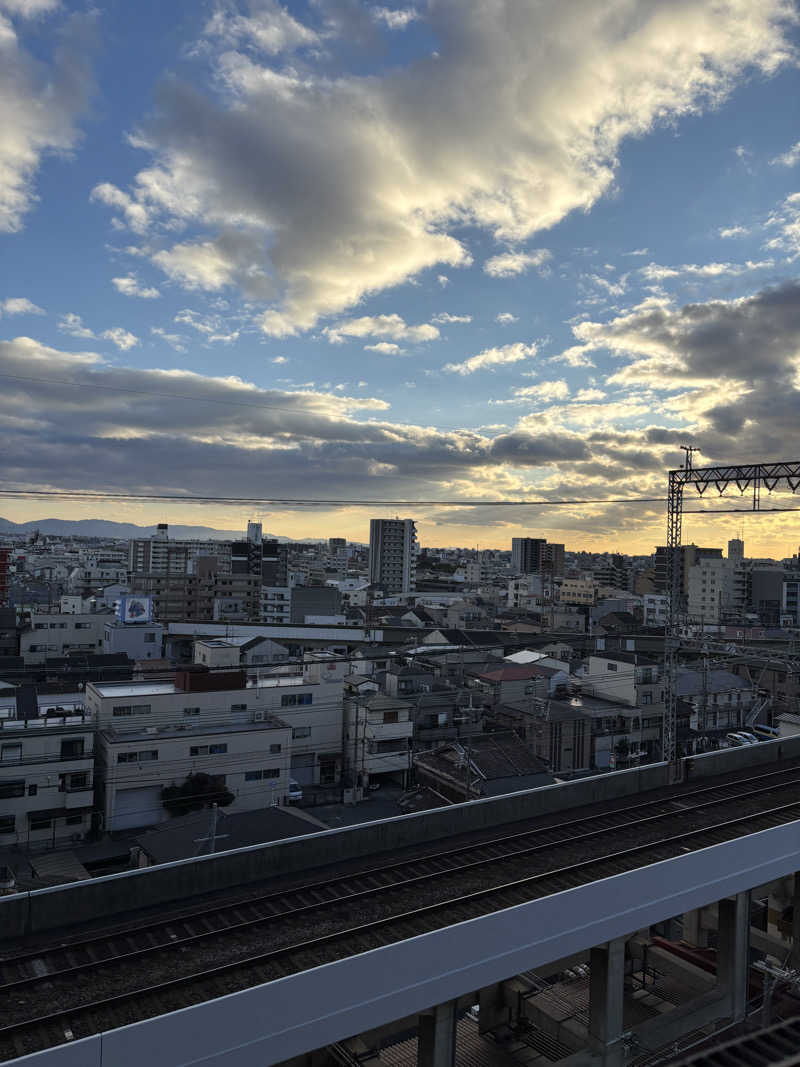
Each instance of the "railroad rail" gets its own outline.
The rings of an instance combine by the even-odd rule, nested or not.
[[[793,766],[729,782],[680,791],[648,801],[638,798],[623,808],[512,833],[344,875],[197,910],[191,914],[20,953],[0,960],[0,1059],[7,1059],[202,1001],[413,936],[773,826],[800,819],[800,768]],[[42,1002],[63,1004],[57,1012],[42,1012]]]

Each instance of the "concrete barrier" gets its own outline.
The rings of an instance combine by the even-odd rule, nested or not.
[[[155,906],[366,856],[379,854],[480,830],[616,799],[664,786],[668,781],[665,763],[636,768],[379,821],[201,857],[0,898],[0,941],[140,909]]]
[[[686,768],[685,775],[686,780],[694,780],[721,774],[729,774],[741,770],[750,770],[769,763],[800,758],[800,735],[760,742],[756,745],[733,747],[687,758],[683,762]]]

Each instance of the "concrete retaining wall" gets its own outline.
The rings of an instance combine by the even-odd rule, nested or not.
[[[800,734],[792,737],[781,738],[753,745],[730,748],[689,758],[683,761],[688,780],[694,780],[721,774],[729,774],[738,771],[756,771],[758,767],[769,763],[800,758]]]
[[[297,872],[374,854],[379,865],[380,853],[448,838],[460,834],[627,796],[666,785],[668,768],[662,763],[575,781],[357,826],[349,827],[203,857],[0,898],[0,941],[105,917]]]

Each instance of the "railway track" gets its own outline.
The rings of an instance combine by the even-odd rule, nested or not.
[[[212,998],[315,965],[490,912],[750,832],[800,818],[800,770],[792,768],[721,785],[708,786],[614,811],[446,850],[425,857],[361,871],[349,878],[321,881],[230,905],[219,905],[176,920],[147,923],[127,931],[17,955],[3,961],[0,1013],[7,1023],[0,1027],[0,1058],[7,1058]],[[40,1013],[44,999],[71,1002],[57,1012]],[[786,804],[766,803],[771,793],[788,791],[797,794]],[[676,819],[681,819],[681,833],[664,833]],[[600,846],[600,854],[582,859],[588,849]],[[487,867],[496,884],[485,887]],[[311,919],[318,936],[307,937]],[[615,838],[611,852],[606,839]]]

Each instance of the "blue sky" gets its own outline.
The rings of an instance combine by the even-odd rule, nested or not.
[[[795,457],[800,345],[800,144],[797,10],[783,0],[571,0],[538,6],[518,0],[436,0],[407,7],[340,0],[75,4],[50,0],[0,0],[0,376],[4,487],[219,494],[428,499],[658,495],[686,440],[701,445],[704,462]],[[417,511],[424,543],[505,545],[519,532],[537,532],[579,547],[645,551],[664,538],[661,507],[603,506],[514,514],[489,507],[457,512],[443,505]],[[366,536],[368,511],[260,512],[268,529],[291,536]],[[240,508],[119,504],[104,515],[142,522],[167,519],[236,528],[249,517]],[[783,555],[796,550],[796,523],[743,523],[750,549]],[[97,503],[3,501],[9,518],[98,515]],[[690,521],[688,536],[717,541],[732,534],[731,520]]]

